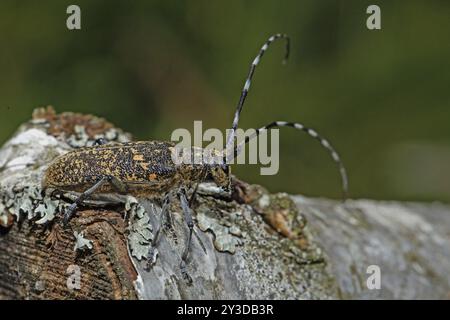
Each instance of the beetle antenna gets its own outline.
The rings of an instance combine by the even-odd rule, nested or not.
[[[243,146],[253,139],[257,137],[262,133],[272,128],[279,127],[291,127],[302,131],[306,133],[311,137],[319,141],[324,148],[327,149],[331,156],[338,166],[341,177],[342,184],[343,198],[345,200],[348,194],[348,179],[345,167],[339,155],[334,148],[329,142],[328,140],[322,137],[314,130],[304,126],[303,124],[291,122],[279,121],[275,121],[261,128],[256,130],[253,134],[246,136],[244,141],[242,142],[234,148],[234,158],[241,152]]]
[[[285,56],[283,60],[283,64],[285,64],[289,56],[290,48],[290,38],[285,34],[275,34],[270,37],[264,44],[261,48],[258,54],[255,58],[252,63],[247,77],[240,97],[237,106],[231,130],[228,136],[226,147],[226,153],[227,153],[234,140],[235,136],[235,132],[238,126],[239,118],[246,98],[250,87],[253,75],[258,64],[271,43],[279,39],[286,39],[286,49]],[[231,154],[228,156],[232,156]]]

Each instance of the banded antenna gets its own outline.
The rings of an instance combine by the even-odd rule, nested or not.
[[[262,47],[252,63],[239,100],[236,109],[231,130],[227,140],[224,158],[224,162],[228,163],[240,153],[244,145],[264,132],[275,127],[291,127],[306,133],[320,142],[322,146],[328,150],[331,156],[338,166],[341,178],[343,193],[343,199],[346,199],[348,192],[348,179],[345,167],[339,155],[327,139],[322,138],[316,131],[307,127],[299,123],[280,121],[273,122],[257,130],[251,135],[246,137],[245,140],[238,145],[233,149],[231,149],[236,133],[241,112],[250,88],[251,83],[255,70],[261,59],[271,43],[279,39],[286,39],[286,49],[285,56],[282,63],[285,64],[289,56],[290,50],[290,38],[285,34],[275,34],[268,39]]]
[[[225,158],[234,156],[227,151],[232,151],[231,148],[235,137],[235,133],[238,126],[239,118],[244,104],[250,88],[251,83],[255,70],[264,54],[272,42],[273,42],[279,39],[286,39],[286,49],[285,56],[283,60],[283,64],[285,64],[289,56],[290,48],[290,38],[285,34],[275,34],[270,37],[264,44],[261,48],[258,54],[255,58],[252,63],[247,77],[240,97],[237,106],[233,121],[232,127],[228,137],[225,150],[226,150]]]
[[[291,122],[280,121],[276,121],[267,125],[256,130],[252,135],[246,136],[244,141],[237,145],[233,151],[233,158],[240,154],[243,146],[253,139],[257,137],[261,134],[272,128],[279,127],[290,127],[302,131],[306,133],[311,137],[319,141],[324,148],[327,149],[333,159],[338,166],[341,178],[343,197],[344,201],[347,197],[348,193],[348,179],[345,167],[339,155],[334,148],[327,139],[322,137],[314,130],[303,125],[303,124]]]

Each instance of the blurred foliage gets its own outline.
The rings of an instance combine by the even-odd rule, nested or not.
[[[131,132],[139,139],[169,139],[174,128],[192,128],[194,120],[204,120],[204,127],[228,128],[250,63],[267,37],[276,32],[288,33],[292,39],[292,56],[286,67],[281,65],[283,45],[275,44],[265,56],[257,71],[240,124],[241,128],[258,127],[273,120],[299,121],[314,128],[332,141],[341,155],[349,171],[351,196],[358,197],[423,200],[450,200],[450,124],[450,74],[449,17],[450,1],[376,1],[382,11],[382,31],[371,31],[366,28],[366,8],[373,1],[245,1],[239,0],[217,1],[204,0],[188,1],[4,1],[0,2],[0,142],[4,142],[20,124],[29,118],[33,108],[51,104],[59,111],[77,111],[100,115]],[[275,176],[260,176],[257,165],[234,166],[234,170],[241,178],[268,186],[273,191],[285,191],[317,196],[340,197],[339,175],[331,159],[316,142],[297,132],[286,129],[280,132],[281,141],[280,172]],[[82,8],[82,31],[69,31],[66,27],[66,7],[74,2]],[[404,147],[421,144],[424,148]]]

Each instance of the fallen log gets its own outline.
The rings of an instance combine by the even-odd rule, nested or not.
[[[71,200],[69,194],[56,197],[45,194],[41,188],[41,180],[46,167],[57,156],[77,147],[90,145],[100,137],[119,142],[129,141],[132,137],[100,117],[71,113],[57,114],[50,108],[36,110],[31,120],[22,125],[0,150],[0,299],[340,299],[385,298],[390,299],[449,298],[450,292],[450,207],[437,203],[426,204],[359,200],[350,200],[345,203],[324,199],[313,199],[281,193],[272,194],[262,187],[248,184],[234,177],[232,199],[221,197],[212,183],[202,183],[195,209],[195,235],[187,267],[192,283],[182,277],[179,266],[188,231],[177,203],[171,205],[172,224],[164,227],[156,263],[150,271],[145,270],[147,253],[160,220],[161,200],[138,199],[128,196],[110,195],[108,199],[100,197],[91,200],[86,207],[80,209],[67,227],[61,227],[61,213]]]

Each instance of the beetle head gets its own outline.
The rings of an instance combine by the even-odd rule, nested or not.
[[[214,165],[211,165],[209,174],[210,172],[211,177],[215,183],[225,191],[228,192],[231,190],[231,169],[229,165],[225,164],[218,164]]]

